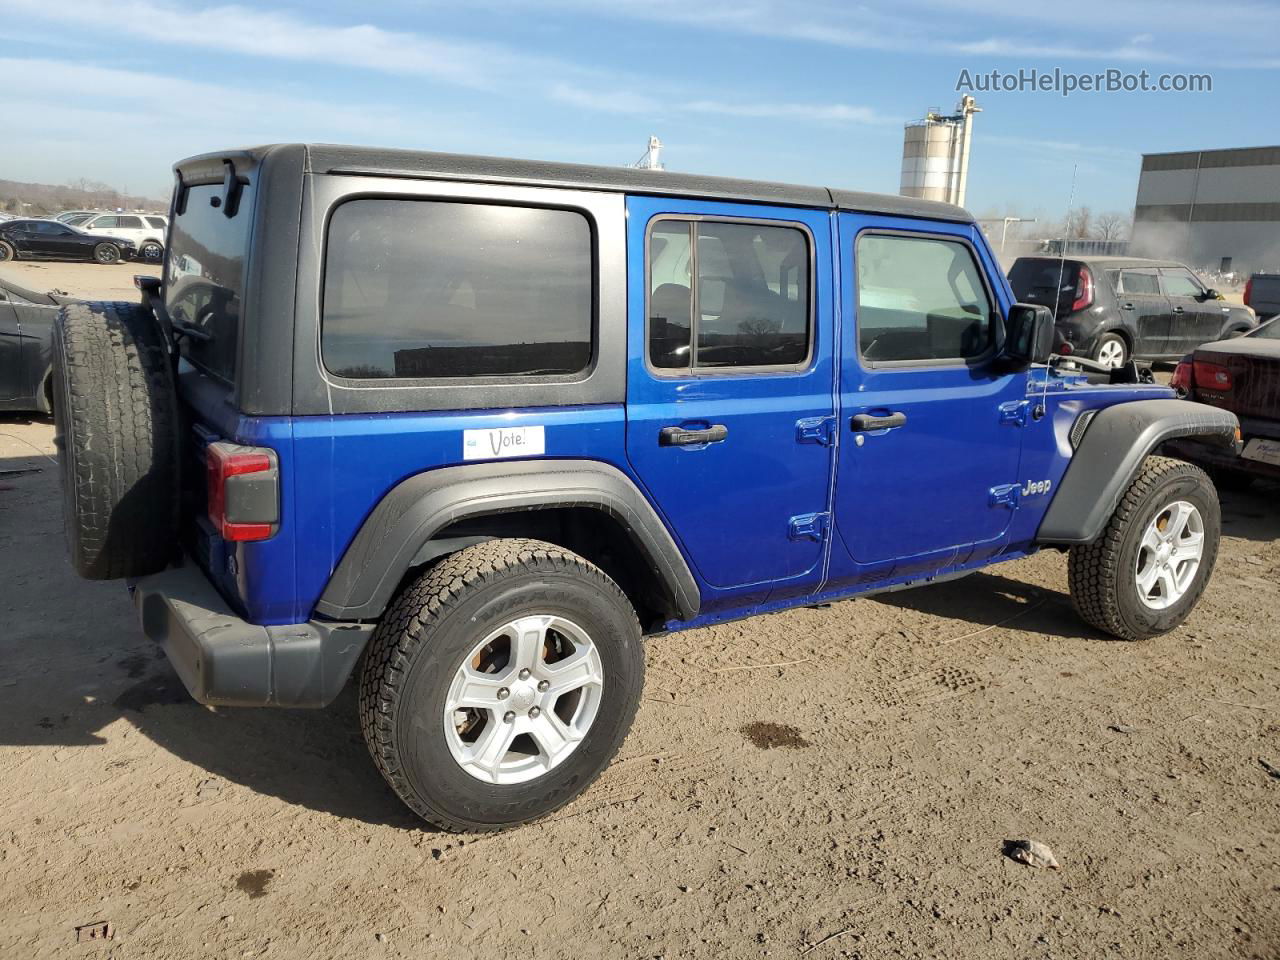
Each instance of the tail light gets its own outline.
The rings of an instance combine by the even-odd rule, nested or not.
[[[1179,362],[1171,379],[1170,384],[1181,397],[1191,396],[1195,386],[1194,367],[1193,361],[1189,358],[1185,358]]]
[[[1057,352],[1059,356],[1066,357],[1072,355],[1074,351],[1074,345],[1069,341],[1064,341],[1058,348]]]
[[[1193,378],[1194,384],[1198,388],[1221,392],[1231,391],[1233,385],[1231,372],[1227,367],[1206,361],[1196,360],[1194,364]]]
[[[1092,305],[1094,298],[1094,283],[1091,272],[1087,266],[1080,266],[1075,292],[1075,297],[1071,308],[1073,312],[1084,309]]]
[[[279,518],[279,470],[275,452],[267,448],[248,447],[225,442],[214,442],[206,447],[208,494],[208,515],[215,529],[224,540],[241,542],[267,540],[277,532]]]
[[[1250,277],[1246,283],[1244,290],[1242,299],[1245,306],[1252,306],[1251,299],[1252,301],[1253,281],[1254,283],[1253,277]]]

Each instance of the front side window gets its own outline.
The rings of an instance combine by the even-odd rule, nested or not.
[[[863,234],[858,240],[855,254],[858,298],[857,319],[861,356],[872,362],[968,360],[985,355],[996,343],[996,313],[972,254],[965,244],[951,240],[880,234]]]
[[[1203,288],[1188,271],[1181,269],[1174,269],[1170,270],[1162,270],[1161,275],[1166,296],[1194,298],[1203,294]]]
[[[354,379],[565,376],[585,372],[592,360],[594,297],[593,229],[585,216],[575,211],[452,201],[369,198],[348,201],[334,211],[328,230],[321,326],[322,355],[327,370]]]
[[[658,370],[770,367],[794,367],[804,364],[810,352],[810,315],[811,261],[808,234],[797,227],[710,220],[660,220],[651,228],[649,240],[649,361]]]

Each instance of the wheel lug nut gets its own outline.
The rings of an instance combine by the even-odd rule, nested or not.
[[[531,707],[528,714],[530,718],[535,718],[539,716],[540,712],[540,708],[536,706]]]
[[[531,674],[530,670],[526,668],[520,670],[518,675],[520,680],[525,680],[529,678]]]
[[[504,722],[510,723],[514,721],[515,717],[515,713],[513,711],[509,711],[504,714]]]
[[[509,689],[505,687],[498,689],[497,694],[498,698],[503,700],[507,699],[510,694]]]
[[[548,690],[550,685],[548,680],[542,680],[538,682],[537,688],[540,692],[544,692]]]

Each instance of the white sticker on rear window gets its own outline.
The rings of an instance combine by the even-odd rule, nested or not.
[[[476,460],[543,455],[545,451],[544,426],[505,427],[488,429],[466,429],[463,434],[463,460]]]

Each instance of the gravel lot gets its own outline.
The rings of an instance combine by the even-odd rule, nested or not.
[[[478,840],[422,830],[381,782],[360,739],[350,692],[325,711],[209,710],[191,703],[161,653],[139,633],[122,584],[77,581],[65,560],[50,424],[0,417],[0,472],[0,499],[0,871],[0,957],[651,957],[1280,958],[1280,513],[1276,486],[1224,497],[1226,541],[1217,574],[1193,619],[1175,634],[1142,645],[1111,641],[1085,628],[1070,610],[1063,557],[1046,553],[935,588],[796,611],[649,641],[646,695],[633,732],[601,783],[546,822]],[[6,265],[2,273],[25,285],[125,296],[136,266]],[[1063,869],[1035,870],[1001,856],[1004,840],[1031,837],[1051,845]],[[75,945],[75,926],[104,919],[116,927],[111,943]]]

